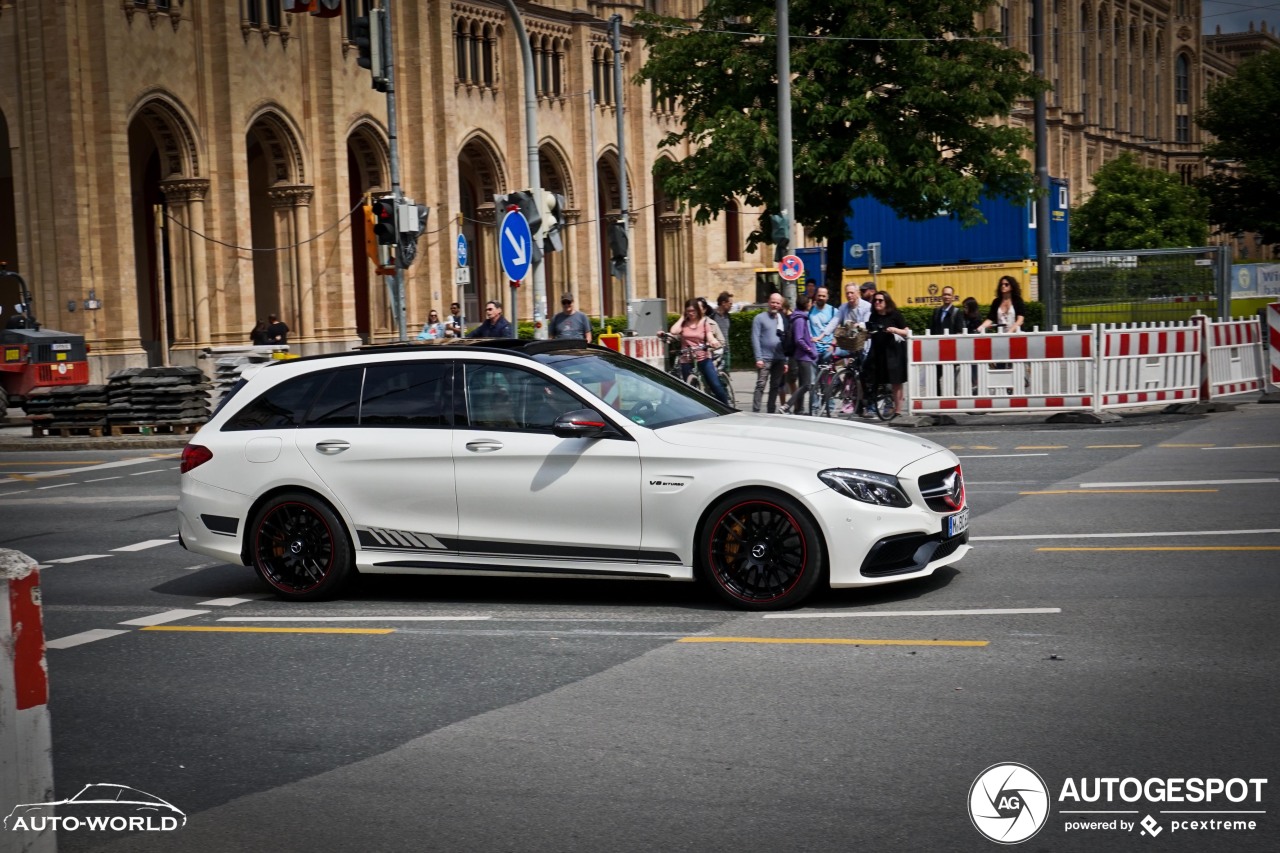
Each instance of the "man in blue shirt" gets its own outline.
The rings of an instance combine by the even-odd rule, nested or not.
[[[485,306],[485,313],[486,319],[475,329],[468,334],[468,338],[514,338],[515,334],[509,321],[503,316],[501,303],[496,301],[488,301]]]

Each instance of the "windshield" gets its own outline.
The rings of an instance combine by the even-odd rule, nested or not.
[[[557,350],[536,355],[535,359],[607,402],[615,409],[635,423],[652,429],[729,414],[735,411],[671,375],[630,357],[608,351],[576,350]]]

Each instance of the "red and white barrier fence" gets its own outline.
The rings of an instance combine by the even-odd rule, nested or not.
[[[1160,324],[1101,325],[1084,328],[1007,334],[940,336],[926,334],[912,338],[910,348],[910,410],[914,413],[971,413],[998,410],[1045,411],[1089,411],[1202,401],[1263,390],[1267,375],[1260,323],[1251,319],[1214,320],[1198,316],[1191,321]],[[1280,305],[1268,306],[1271,383],[1280,385]]]
[[[0,549],[0,579],[6,586],[3,606],[6,618],[0,621],[0,629],[7,630],[2,639],[6,659],[0,667],[0,767],[0,806],[7,810],[21,804],[50,802],[54,799],[49,715],[47,710],[48,686],[38,569],[34,560],[19,551]],[[5,842],[0,849],[50,853],[57,849],[52,822],[42,822],[42,830],[3,828]]]
[[[1198,321],[1204,324],[1205,345],[1203,349],[1203,359],[1201,395],[1204,400],[1263,390],[1266,376],[1262,343],[1262,328],[1256,317],[1214,321],[1197,316]]]
[[[622,353],[644,362],[661,370],[666,370],[666,344],[660,337],[654,336],[623,336],[620,341]]]
[[[1269,352],[1269,382],[1272,387],[1280,388],[1280,303],[1270,303],[1266,309],[1267,341],[1267,348]]]
[[[1098,399],[1095,410],[1151,405],[1159,403],[1199,401],[1201,391],[1201,328],[1196,323],[1166,323],[1099,327],[1098,384]]]
[[[982,412],[996,410],[1041,411],[1087,410],[1093,406],[1093,333],[1091,329],[1073,329],[1069,331],[1031,332],[1014,334],[919,336],[910,340],[910,410],[916,414]]]

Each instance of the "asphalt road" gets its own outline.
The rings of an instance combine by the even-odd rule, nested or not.
[[[920,433],[954,449],[966,467],[975,551],[929,580],[865,590],[828,591],[803,610],[768,616],[730,611],[687,583],[366,578],[342,601],[297,607],[266,597],[248,569],[211,564],[175,543],[176,457],[171,450],[0,454],[0,546],[24,551],[42,562],[57,795],[66,798],[95,781],[123,784],[163,797],[189,816],[182,829],[120,837],[84,830],[60,833],[61,851],[258,851],[436,850],[587,851],[994,850],[970,816],[970,788],[988,766],[1014,761],[1037,771],[1048,797],[982,825],[1007,831],[1017,815],[1045,820],[1024,850],[1280,850],[1275,718],[1280,610],[1280,406],[1244,405],[1234,412],[1187,418],[1157,417],[1098,427],[952,427]],[[1063,800],[1068,780],[1085,789],[1108,779],[1262,779],[1260,801]],[[1253,830],[1178,828],[1189,821],[1253,820]],[[1156,835],[1105,826],[1151,816]],[[1080,820],[1104,827],[1066,830]]]

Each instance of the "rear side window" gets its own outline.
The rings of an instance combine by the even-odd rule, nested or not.
[[[450,425],[449,412],[451,405],[451,363],[437,360],[422,362],[398,362],[371,366],[366,368],[360,410],[360,422],[362,426],[395,427],[446,427]]]
[[[327,374],[328,380],[312,405],[306,421],[306,426],[356,426],[359,422],[359,408],[361,389],[365,371],[360,366],[333,371]]]
[[[221,429],[228,431],[295,428],[303,423],[317,393],[329,378],[329,372],[317,372],[294,378],[270,388],[230,418]]]

